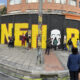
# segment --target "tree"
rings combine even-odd
[[[7,8],[5,6],[4,8],[0,10],[1,15],[2,14],[6,14],[7,12]]]

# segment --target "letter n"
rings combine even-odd
[[[1,44],[6,44],[4,43],[8,42],[8,36],[12,36],[12,33],[13,23],[9,23],[8,26],[5,24],[1,24]]]

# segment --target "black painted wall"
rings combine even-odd
[[[66,29],[67,27],[76,28],[80,30],[80,21],[75,20],[65,19],[65,16],[64,15],[50,14],[43,14],[43,22],[42,23],[47,25],[47,33],[48,39],[50,35],[50,31],[54,29],[59,29],[61,32],[61,38],[62,36],[61,40],[61,44],[63,44],[63,38],[66,33]],[[4,23],[8,24],[9,23],[29,23],[29,29],[31,29],[31,25],[34,24],[38,24],[38,14],[21,14],[17,15],[19,14],[15,15],[3,16],[1,16],[0,20],[0,24]]]

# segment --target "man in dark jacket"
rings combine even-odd
[[[46,42],[46,49],[45,54],[48,54],[48,56],[50,51],[51,45],[51,38],[49,38]]]
[[[71,53],[68,59],[67,66],[69,70],[70,74],[70,80],[78,80],[78,76],[80,65],[80,55],[78,53],[78,49],[77,48],[73,48],[72,51],[72,55]]]

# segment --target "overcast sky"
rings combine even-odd
[[[7,0],[0,0],[0,4],[4,4],[7,5]]]

